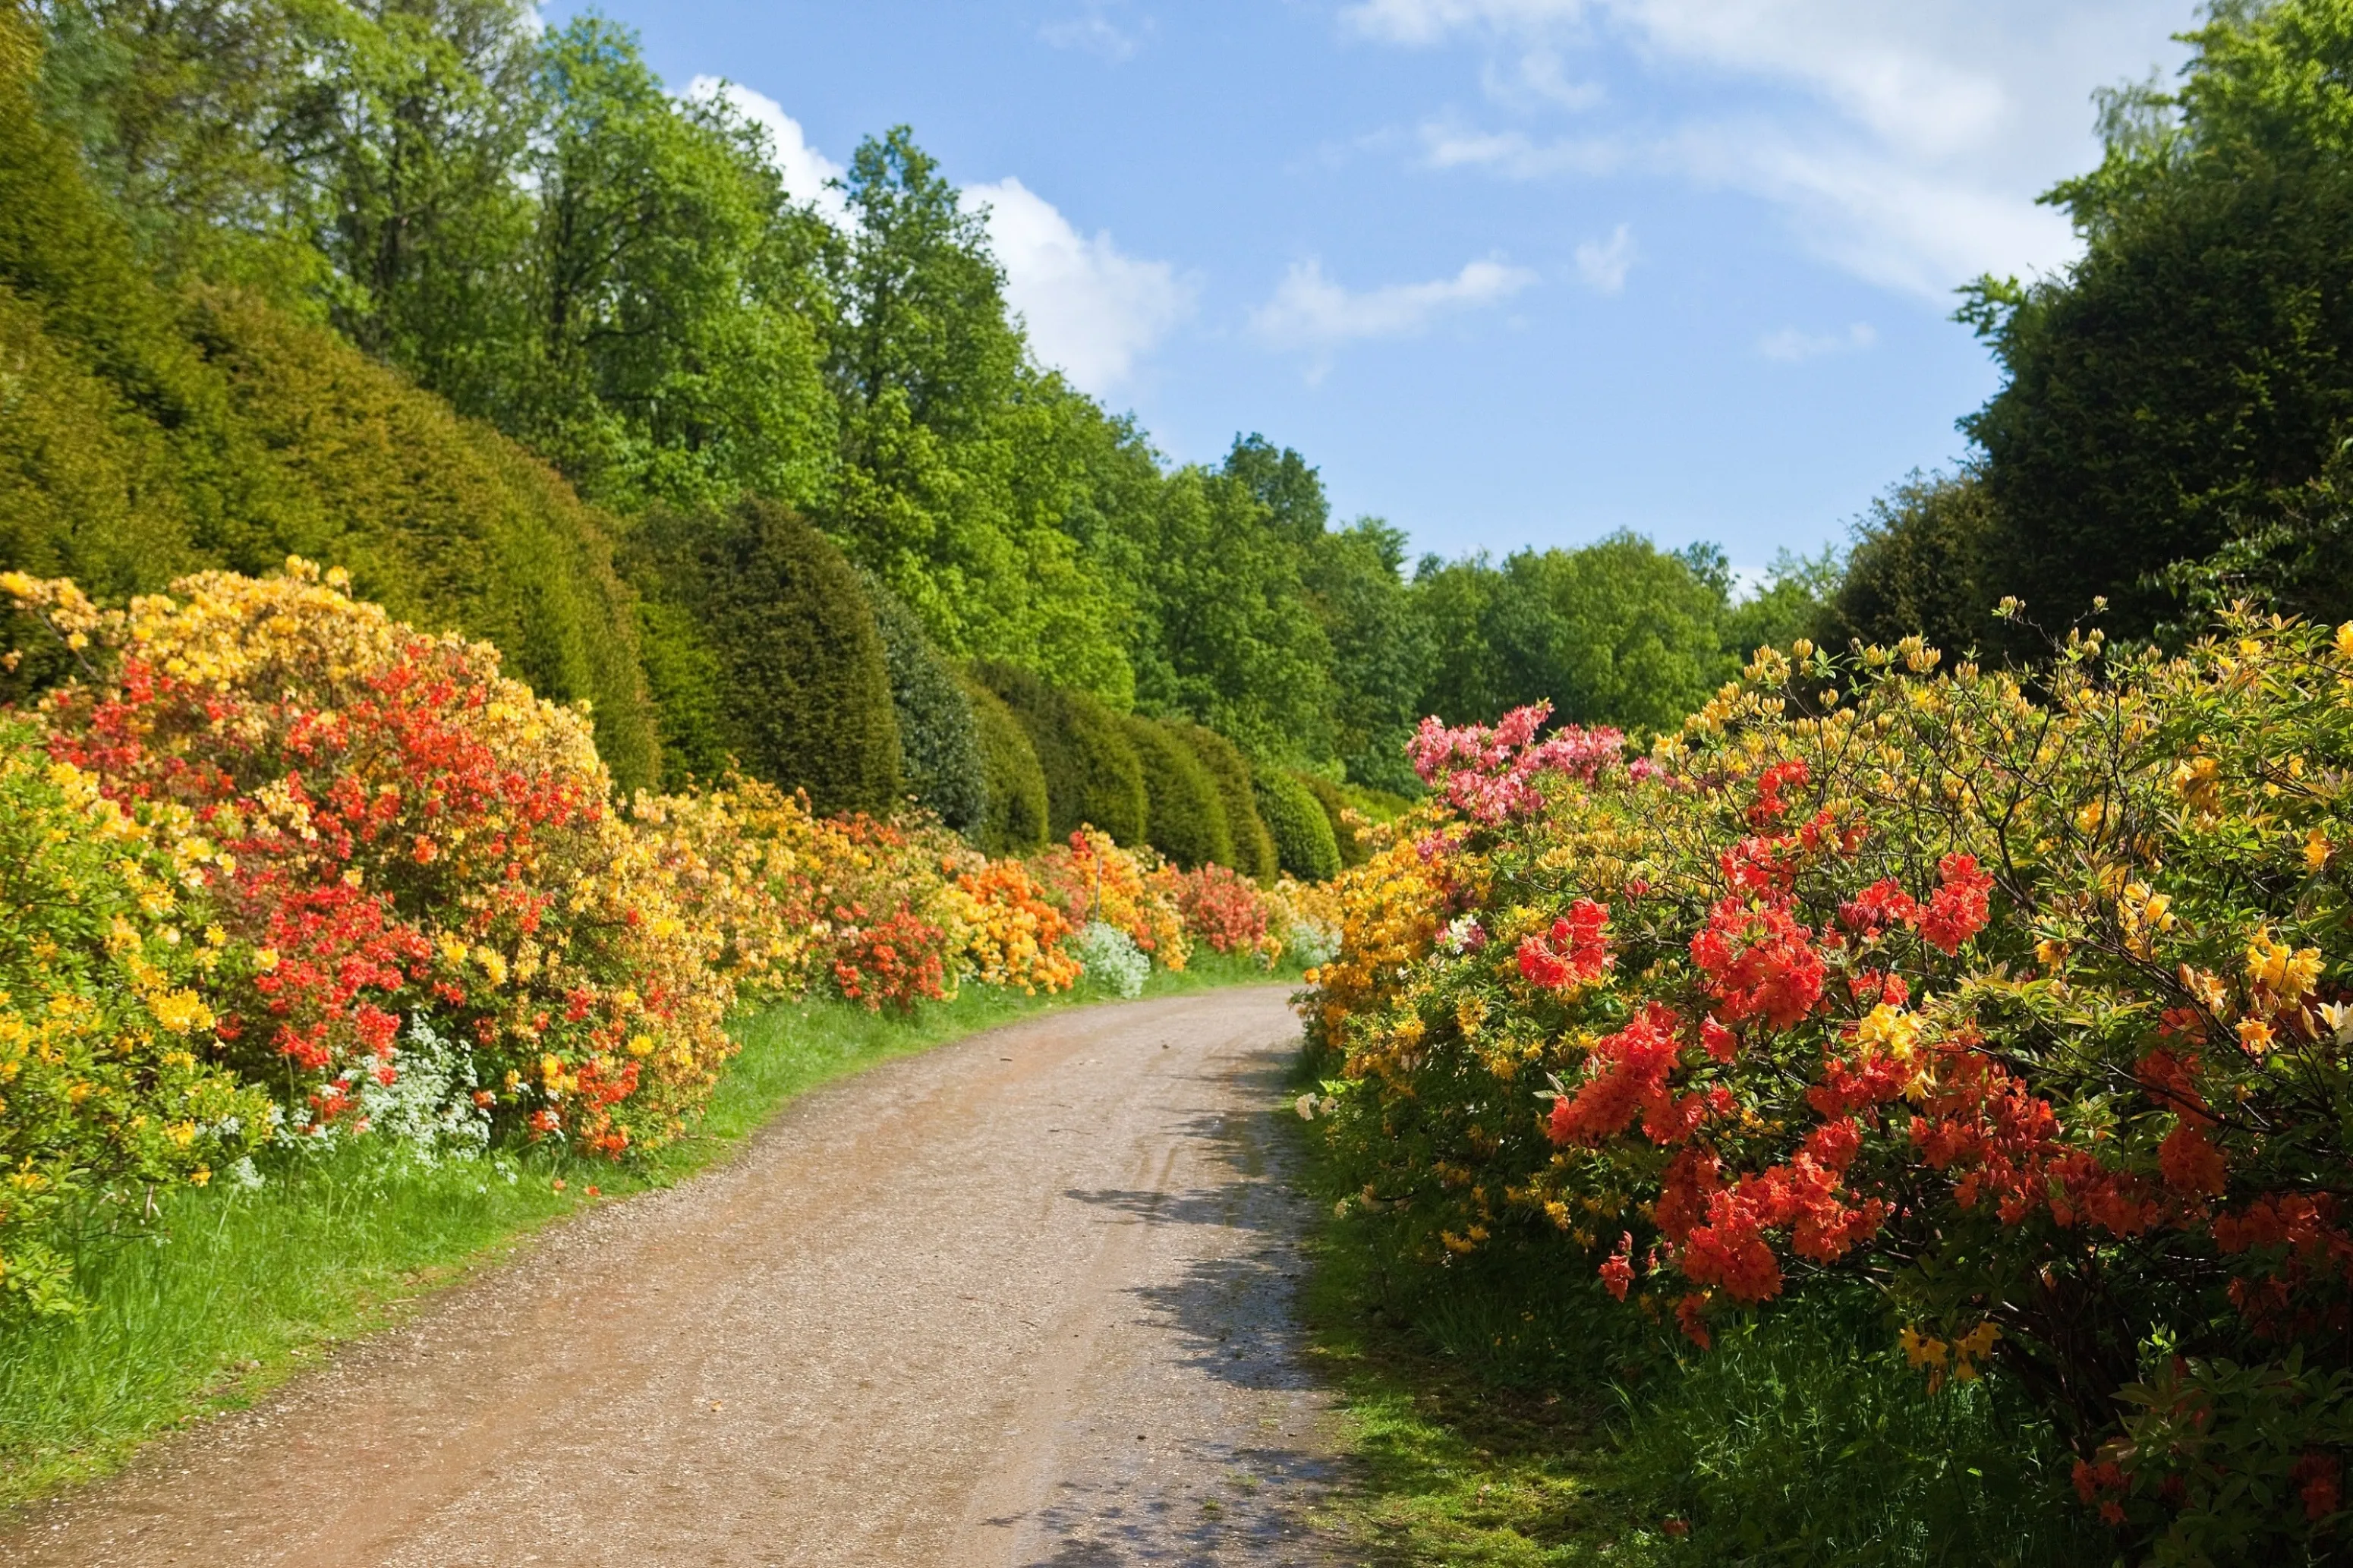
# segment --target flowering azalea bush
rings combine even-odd
[[[1173,972],[1183,971],[1189,956],[1191,942],[1179,904],[1173,873],[1165,873],[1149,848],[1124,849],[1102,830],[1084,826],[1072,832],[1067,844],[1051,847],[1035,861],[1035,870],[1075,927],[1097,921],[1123,932],[1152,961]]]
[[[1862,1279],[1883,1292],[1926,1381],[2005,1375],[2031,1392],[2079,1451],[2082,1497],[2150,1561],[2188,1563],[2341,1546],[2343,1465],[2353,1446],[2353,1246],[2344,1198],[2353,1158],[2353,634],[2244,616],[2184,654],[2111,656],[2095,635],[2071,640],[2034,689],[1911,644],[1836,663],[1808,647],[1759,660],[1645,759],[1599,756],[1589,737],[1551,752],[1525,712],[1487,731],[1424,731],[1415,754],[1438,791],[1341,885],[1343,951],[1319,971],[1316,1026],[1334,1075],[1322,1126],[1376,1205],[1431,1260],[1497,1246],[1566,1251],[1613,1294],[1704,1346],[1726,1319],[1822,1280]]]
[[[193,872],[223,934],[206,984],[221,1058],[253,1079],[283,1084],[300,1125],[322,1129],[353,1113],[361,1078],[393,1074],[403,1021],[423,1012],[475,1054],[482,1100],[541,1136],[563,1135],[607,1153],[667,1138],[707,1091],[732,1045],[719,1026],[732,997],[712,980],[712,938],[686,916],[659,839],[634,832],[614,809],[585,713],[546,702],[500,674],[496,650],[450,636],[427,637],[347,596],[343,578],[296,561],[272,580],[204,573],[119,611],[96,608],[69,584],[6,576],[0,588],[43,619],[80,661],[81,678],[47,694],[38,710],[46,750],[128,811],[185,814]]]
[[[980,983],[1020,989],[1029,994],[1069,990],[1082,974],[1082,962],[1068,950],[1074,930],[1029,868],[1019,860],[969,857],[956,875],[955,890],[965,900],[961,922],[965,936],[964,961]]]
[[[1259,953],[1270,963],[1281,952],[1281,939],[1269,931],[1269,901],[1255,882],[1223,866],[1208,863],[1190,872],[1166,871],[1168,885],[1187,932],[1220,954],[1242,952]]]
[[[71,1312],[78,1305],[68,1259],[42,1242],[43,1223],[66,1205],[146,1184],[209,1183],[271,1133],[273,1102],[212,1060],[216,1018],[202,994],[203,980],[224,961],[224,933],[210,922],[202,869],[213,853],[177,808],[159,804],[128,807],[107,797],[89,773],[43,757],[26,725],[0,723],[0,1314]]]

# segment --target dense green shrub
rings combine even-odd
[[[962,685],[975,715],[982,752],[985,806],[978,833],[979,847],[989,855],[1021,854],[1042,847],[1048,843],[1050,818],[1049,796],[1044,772],[1024,726],[1002,699],[977,680],[965,676]]]
[[[1977,475],[1966,471],[1957,476],[1913,477],[1873,502],[1870,513],[1858,523],[1843,577],[1822,606],[1810,635],[1835,650],[1855,642],[1890,647],[1917,634],[1954,658],[1969,649],[1999,646],[2001,636],[1991,613],[2000,592],[1984,584],[1994,576],[1989,557],[1995,519],[1989,493]]]
[[[1258,808],[1250,765],[1230,741],[1202,725],[1171,721],[1169,731],[1187,744],[1200,763],[1216,789],[1224,810],[1233,858],[1231,868],[1260,882],[1271,882],[1280,868],[1274,842]]]
[[[1149,803],[1141,763],[1128,737],[1124,718],[1087,694],[1051,687],[1032,672],[992,663],[976,668],[980,678],[1006,701],[1025,729],[1046,774],[1050,833],[1059,839],[1086,824],[1110,834],[1123,847],[1147,842]]]
[[[987,799],[980,722],[956,671],[931,641],[917,616],[877,578],[861,571],[860,576],[883,642],[899,732],[905,789],[950,827],[970,837],[978,835]]]
[[[594,702],[600,750],[623,784],[652,784],[659,768],[631,596],[612,568],[608,524],[533,458],[371,362],[332,334],[233,291],[168,292],[143,271],[124,226],[89,187],[72,143],[42,124],[21,77],[0,66],[0,363],[8,366],[0,437],[0,565],[72,578],[103,600],[161,588],[177,574],[211,565],[267,572],[295,552],[353,570],[357,590],[421,627],[450,627],[499,644],[508,670],[547,697]]]
[[[1354,803],[1344,787],[1320,775],[1302,773],[1295,776],[1314,800],[1329,824],[1340,866],[1344,868],[1361,864],[1368,856],[1368,848],[1356,838],[1356,828],[1343,820],[1343,812],[1356,809]]]
[[[900,782],[900,742],[884,645],[854,570],[828,541],[786,508],[748,500],[724,513],[649,513],[633,539],[632,567],[641,589],[657,607],[645,622],[654,647],[649,659],[676,770],[714,778],[731,765],[785,788],[805,789],[818,811],[888,813],[896,804]]]
[[[1257,770],[1252,779],[1261,816],[1272,837],[1281,870],[1303,879],[1322,881],[1338,874],[1343,864],[1333,825],[1313,790],[1298,775],[1272,766]]]
[[[1149,802],[1148,837],[1154,849],[1187,869],[1212,863],[1231,867],[1233,847],[1221,796],[1191,748],[1162,721],[1131,716],[1127,732],[1141,762]]]

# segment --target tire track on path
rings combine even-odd
[[[299,1564],[305,1568],[502,1568],[531,1563],[617,1565],[1322,1563],[1314,1511],[1335,1481],[1326,1398],[1304,1373],[1290,1314],[1301,1215],[1271,1118],[1299,1029],[1278,987],[1060,1012],[880,1067],[797,1101],[729,1164],[670,1190],[581,1214],[505,1266],[240,1414],[153,1446],[124,1474],[0,1523],[0,1561],[27,1568]]]

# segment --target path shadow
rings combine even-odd
[[[1295,1160],[1275,1121],[1290,1068],[1287,1051],[1255,1054],[1233,1074],[1204,1077],[1204,1089],[1251,1108],[1233,1114],[1195,1117],[1185,1129],[1218,1179],[1169,1194],[1124,1189],[1071,1190],[1064,1195],[1152,1224],[1219,1226],[1240,1234],[1239,1246],[1189,1262],[1174,1280],[1132,1288],[1146,1321],[1174,1339],[1176,1364],[1232,1393],[1259,1395],[1250,1406],[1288,1413],[1272,1430],[1237,1431],[1193,1446],[1177,1465],[1193,1482],[1155,1491],[1136,1487],[1130,1477],[1084,1475],[1064,1481],[1037,1520],[1050,1549],[1029,1559],[1029,1568],[1094,1568],[1114,1564],[1326,1564],[1334,1560],[1312,1517],[1345,1478],[1342,1464],[1312,1441],[1322,1406],[1297,1313],[1309,1206],[1293,1182]]]

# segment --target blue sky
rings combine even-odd
[[[2094,160],[2091,89],[2178,67],[2192,0],[1032,0],[621,2],[597,8],[640,31],[649,60],[677,91],[722,78],[775,130],[789,185],[809,196],[865,135],[904,121],[973,199],[989,202],[997,244],[1040,354],[1116,409],[1133,409],[1172,459],[1215,461],[1237,432],[1259,431],[1318,464],[1340,515],[1380,514],[1441,553],[1578,542],[1629,527],[1672,544],[1711,538],[1744,567],[1831,542],[1888,483],[1963,454],[1954,424],[1996,384],[1983,351],[1949,320],[1952,287],[1984,270],[2026,275],[2063,266],[2074,248],[2063,222],[2032,197]]]

